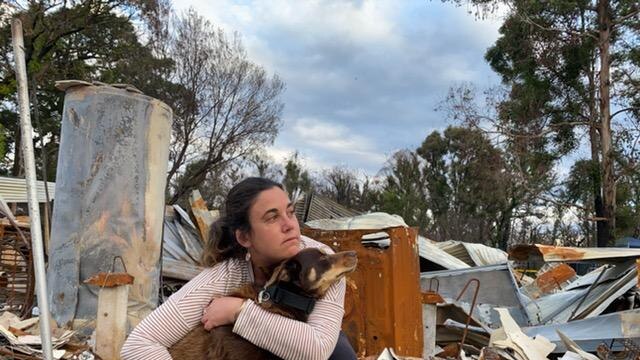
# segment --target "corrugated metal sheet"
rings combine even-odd
[[[573,261],[622,258],[635,257],[640,257],[640,249],[628,248],[609,248],[611,247],[591,248],[559,247],[547,245],[535,244],[531,245],[515,245],[509,252],[510,259],[521,261],[527,261],[531,259],[540,258],[547,262],[558,261]]]
[[[611,345],[613,339],[631,339],[635,341],[640,341],[640,309],[631,310],[602,315],[597,317],[560,324],[532,327],[522,329],[524,333],[531,337],[541,335],[557,345],[553,352],[556,353],[564,353],[566,349],[556,330],[560,330],[579,345],[583,350],[587,351],[594,352],[598,346],[603,343]],[[616,351],[623,350],[620,345],[613,344]]]
[[[589,287],[576,288],[545,296],[535,300],[530,300],[526,307],[528,313],[534,324],[563,323],[569,321],[574,312],[573,318],[576,319],[588,318],[600,315],[615,299],[636,285],[636,273],[635,266],[628,263],[608,270],[617,275],[604,275],[599,284],[594,287],[589,293],[585,300],[580,304],[581,299],[587,294]],[[574,311],[579,304],[580,306],[578,311]],[[612,279],[614,280],[603,281],[603,279]]]
[[[7,177],[0,177],[0,196],[2,196],[6,202],[26,203],[28,200],[27,196],[26,179]],[[46,200],[44,186],[44,181],[37,181],[37,192],[38,202],[44,203]],[[55,198],[55,182],[47,182],[50,201]]]
[[[332,230],[364,230],[381,229],[400,226],[405,227],[409,227],[400,216],[380,212],[376,212],[357,216],[337,218],[323,218],[305,222],[305,225],[315,229]]]
[[[362,214],[359,212],[348,208],[330,199],[320,195],[314,194],[309,194],[303,196],[300,200],[296,201],[295,210],[298,220],[302,223],[315,220],[324,219],[334,219],[348,217],[352,217]]]
[[[182,280],[189,280],[202,271],[203,267],[199,265],[200,256],[203,250],[201,242],[197,231],[194,225],[185,211],[177,205],[167,206],[165,210],[163,242],[163,251],[162,256],[163,260],[162,275],[165,276]]]
[[[383,229],[400,226],[409,227],[400,216],[379,212],[346,218],[336,219],[322,219],[306,222],[305,225],[313,229],[330,230],[366,230]],[[418,236],[419,253],[420,257],[437,264],[448,270],[469,268],[470,266],[457,258],[440,249],[436,244],[426,238]],[[377,243],[383,246],[388,246],[388,235],[377,233],[372,235]]]
[[[435,246],[449,254],[464,262],[471,267],[476,265],[469,253],[462,243],[458,241],[448,240],[450,241],[438,242],[434,243]]]
[[[437,279],[439,284],[437,292],[444,298],[447,303],[453,303],[462,307],[465,311],[469,312],[475,286],[471,286],[458,301],[456,299],[470,279],[477,279],[479,283],[479,288],[477,302],[473,312],[473,316],[491,328],[496,328],[500,326],[499,316],[494,307],[501,307],[508,308],[512,316],[520,326],[527,326],[531,324],[523,302],[523,298],[520,294],[516,282],[509,264],[499,264],[465,269],[424,272],[420,275],[422,290],[427,291],[431,284],[431,279]]]
[[[439,248],[436,244],[423,237],[419,237],[419,252],[420,256],[449,270],[464,269],[472,267],[463,261]]]
[[[508,259],[508,254],[502,250],[490,247],[483,244],[471,243],[450,240],[448,241],[435,243],[436,246],[453,256],[461,260],[471,266],[481,266],[507,263]]]

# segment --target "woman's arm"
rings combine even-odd
[[[248,301],[240,313],[232,331],[256,345],[269,351],[285,360],[289,359],[296,360],[302,359],[317,360],[326,360],[334,350],[341,326],[344,310],[344,301],[346,281],[343,279],[331,286],[322,299],[318,300],[306,323],[268,312],[257,305],[252,301]]]
[[[125,342],[121,350],[121,358],[124,360],[144,360],[148,359],[167,360],[172,359],[167,349],[187,334],[191,328],[185,322],[177,306],[170,299],[163,304],[142,320],[133,330]]]
[[[224,293],[224,284],[220,279],[224,274],[224,267],[213,267],[205,270],[185,285],[177,292],[170,297],[167,301],[142,320],[131,333],[125,342],[121,351],[121,359],[126,360],[168,360],[172,359],[167,349],[186,335],[191,329],[200,324],[203,309],[213,297]]]

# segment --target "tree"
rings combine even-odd
[[[621,0],[567,1],[542,2],[530,0],[507,1],[510,12],[500,31],[501,37],[485,56],[492,67],[503,76],[503,82],[512,88],[509,98],[504,104],[505,115],[517,114],[523,110],[534,110],[535,114],[524,122],[508,122],[504,128],[512,135],[545,137],[550,134],[558,147],[556,155],[563,156],[578,145],[576,131],[586,131],[589,137],[593,162],[598,164],[600,171],[593,174],[593,195],[595,218],[598,222],[598,246],[611,244],[615,235],[616,181],[614,140],[615,134],[612,130],[612,120],[617,116],[637,117],[637,100],[635,94],[638,88],[637,75],[638,62],[633,60],[638,37],[639,9],[636,1]],[[484,0],[470,2],[476,4],[487,4]],[[518,118],[504,115],[503,119]],[[619,109],[612,113],[612,106]]]
[[[236,160],[249,156],[274,141],[280,127],[283,104],[279,99],[285,84],[276,76],[268,77],[264,69],[248,60],[243,46],[237,33],[229,38],[221,29],[217,29],[192,9],[177,18],[171,39],[170,56],[176,63],[175,72],[172,76],[173,81],[184,88],[183,100],[175,113],[174,134],[170,149],[170,168],[166,180],[174,188],[168,203],[173,203],[188,193],[199,179],[208,172],[217,171]],[[185,167],[196,161],[199,165],[196,171],[185,173]],[[180,172],[183,179],[179,184],[174,179]]]
[[[313,183],[308,171],[303,166],[300,160],[298,152],[294,152],[286,162],[284,176],[282,182],[285,189],[289,194],[291,200],[295,202],[303,193],[307,194],[313,191],[314,187]]]
[[[358,199],[360,190],[358,180],[355,173],[345,167],[339,167],[337,166],[323,172],[323,178],[326,185],[323,191],[323,193],[342,205],[348,208],[354,208]]]
[[[400,215],[408,225],[418,227],[422,234],[429,234],[430,219],[428,215],[428,201],[426,192],[425,179],[422,175],[421,170],[421,161],[417,154],[411,151],[403,150],[393,154],[381,172],[384,177],[380,198],[380,211]]]
[[[448,127],[442,135],[435,131],[427,137],[417,152],[425,161],[424,175],[428,190],[429,200],[434,218],[434,230],[437,239],[445,240],[451,239],[500,245],[503,239],[502,233],[506,225],[501,220],[502,212],[511,210],[508,191],[511,187],[508,170],[501,151],[493,146],[483,133],[475,129],[460,127]],[[508,217],[508,224],[512,218]]]
[[[540,208],[549,202],[549,196],[557,182],[553,170],[559,151],[558,147],[548,136],[530,135],[514,132],[515,124],[536,126],[533,120],[540,109],[536,106],[537,96],[532,96],[518,102],[510,102],[508,93],[501,87],[488,88],[484,93],[485,97],[483,103],[478,99],[475,88],[468,83],[450,89],[445,101],[437,108],[446,112],[448,117],[473,133],[478,133],[496,149],[501,153],[500,160],[507,180],[496,184],[504,193],[503,201],[498,210],[495,228],[496,232],[494,239],[499,247],[506,249],[512,235],[512,225],[522,226],[531,223],[527,218],[536,218],[540,216]],[[433,203],[447,206],[448,202],[444,192],[448,191],[445,179],[440,174],[447,163],[437,158],[425,158],[431,165],[431,171],[426,176],[439,180],[433,184],[436,189],[430,189]],[[445,140],[437,142],[432,141],[432,147],[438,145],[435,154],[448,152]],[[440,205],[435,214],[446,214]],[[519,241],[526,242],[526,238],[520,238]]]
[[[262,177],[270,179],[275,181],[279,181],[282,179],[284,170],[280,165],[275,163],[273,158],[264,152],[257,152],[248,157],[249,162],[252,163],[255,168],[258,177]]]
[[[141,64],[154,59],[140,50],[144,47],[139,41],[132,21],[136,20],[143,24],[152,24],[156,12],[161,3],[155,0],[136,0],[66,1],[62,3],[46,0],[34,1],[10,1],[7,5],[12,7],[14,16],[19,17],[23,24],[26,60],[29,79],[36,139],[35,152],[53,156],[57,154],[63,98],[63,94],[53,87],[55,80],[66,79],[99,80],[104,72],[126,63],[131,64]],[[4,157],[2,170],[16,176],[22,173],[20,146],[19,128],[16,113],[16,85],[11,48],[10,23],[0,23],[0,101],[1,124],[9,158]],[[47,168],[49,181],[55,179],[55,161],[37,164],[41,168]]]

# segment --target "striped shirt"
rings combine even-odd
[[[197,326],[201,326],[201,320],[204,309],[214,297],[225,296],[240,286],[253,282],[253,273],[250,261],[243,259],[229,259],[204,270],[175,293],[164,303],[139,323],[130,334],[121,351],[122,360],[170,360],[171,356],[166,350]],[[240,313],[233,327],[233,332],[254,344],[284,359],[301,360],[325,360],[330,356],[336,344],[344,313],[345,279],[332,285],[324,297],[318,300],[307,321],[303,322],[291,319],[266,311],[251,301],[247,301]],[[329,247],[307,237],[301,236],[301,247],[318,247],[328,252],[334,253]]]

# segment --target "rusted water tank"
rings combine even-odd
[[[95,319],[97,304],[97,289],[84,285],[83,281],[99,272],[110,271],[115,256],[123,257],[127,272],[136,278],[129,292],[129,320],[133,326],[157,306],[160,271],[161,237],[169,143],[171,134],[172,110],[165,104],[130,87],[98,85],[77,81],[64,81],[56,85],[66,92],[65,96],[56,182],[56,200],[54,206],[49,254],[48,287],[52,315],[59,325],[70,325],[73,320]],[[125,271],[119,268],[114,271]]]

